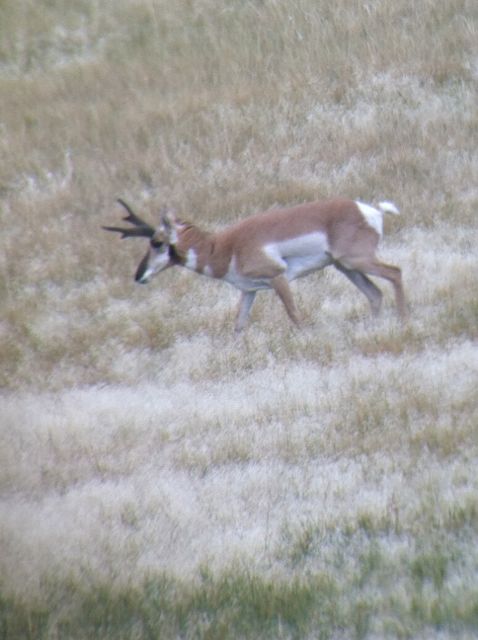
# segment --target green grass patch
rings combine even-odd
[[[197,638],[212,640],[246,638],[299,638],[311,637],[324,639],[337,637],[366,638],[373,632],[386,637],[423,637],[423,633],[444,631],[454,633],[478,631],[478,589],[446,589],[448,560],[441,555],[417,554],[394,573],[390,561],[376,546],[371,547],[358,558],[358,572],[348,580],[346,572],[341,580],[333,579],[325,572],[285,578],[268,578],[242,570],[232,570],[216,577],[205,568],[195,580],[187,582],[164,576],[152,577],[139,586],[115,587],[110,584],[95,585],[90,590],[70,584],[50,584],[51,598],[47,604],[26,603],[10,597],[0,597],[0,637],[4,640],[46,640],[52,638],[122,640],[137,638]],[[398,589],[388,588],[381,592],[371,589],[386,568],[390,571],[389,581]]]
[[[320,637],[328,637],[328,630],[341,627],[344,622],[337,619],[335,603],[337,596],[336,584],[326,576],[312,576],[305,579],[295,578],[289,581],[269,579],[242,571],[226,573],[216,579],[205,569],[198,580],[191,583],[182,582],[165,577],[150,578],[138,587],[115,588],[107,584],[96,586],[89,591],[72,589],[70,585],[57,584],[54,588],[55,593],[48,607],[28,605],[9,598],[1,598],[0,603],[1,620],[0,631],[4,640],[63,638],[109,638],[117,640],[135,638],[206,638],[210,639],[303,637],[313,628],[320,631]]]
[[[236,564],[219,573],[204,564],[189,581],[166,574],[150,576],[138,585],[116,585],[112,582],[92,583],[45,579],[42,597],[30,602],[10,596],[0,596],[0,637],[4,640],[46,640],[51,638],[121,640],[140,638],[191,638],[212,640],[245,638],[264,639],[293,638],[366,638],[370,636],[389,638],[418,638],[443,633],[462,638],[478,630],[478,590],[472,579],[473,570],[463,571],[466,554],[463,549],[474,541],[474,527],[465,526],[461,532],[461,542],[452,544],[438,531],[429,540],[419,537],[395,538],[359,526],[355,532],[325,531],[311,525],[304,544],[305,526],[299,528],[295,548],[292,539],[288,540],[287,547],[292,565],[288,571],[272,577]],[[299,564],[299,547],[307,564]]]

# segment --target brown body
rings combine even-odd
[[[155,229],[145,223],[128,209],[130,215],[125,219],[137,227],[131,230],[113,227],[107,229],[121,232],[123,237],[143,235],[149,237],[151,246],[137,269],[136,280],[143,283],[148,282],[152,276],[170,266],[178,264],[205,275],[231,283],[242,292],[236,323],[237,331],[244,327],[257,290],[271,288],[279,295],[291,319],[298,325],[298,317],[288,282],[331,264],[345,275],[365,294],[375,315],[380,311],[382,294],[367,276],[371,275],[389,280],[393,284],[398,311],[403,318],[407,313],[401,280],[400,268],[379,262],[375,254],[382,232],[382,217],[384,212],[397,214],[398,210],[391,203],[383,202],[376,208],[352,200],[336,199],[299,205],[291,208],[272,209],[245,219],[225,229],[212,233],[203,231],[193,225],[176,220],[171,214],[163,215],[161,225]]]

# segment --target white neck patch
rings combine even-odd
[[[185,261],[184,266],[189,269],[195,271],[197,268],[197,255],[194,249],[190,248],[187,252]]]

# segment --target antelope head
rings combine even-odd
[[[120,233],[122,238],[135,237],[149,237],[150,245],[148,250],[138,266],[135,276],[136,283],[146,284],[156,274],[176,264],[178,260],[175,246],[177,242],[176,220],[173,213],[167,209],[161,209],[161,221],[158,227],[153,227],[136,215],[127,203],[118,198],[119,203],[126,209],[128,215],[122,219],[131,224],[131,228],[103,226],[103,229]]]

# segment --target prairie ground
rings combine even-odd
[[[474,638],[478,632],[478,280],[476,215],[478,200],[478,11],[472,0],[246,1],[83,0],[72,3],[4,0],[0,8],[0,636],[5,639],[270,638]],[[333,196],[395,201],[402,215],[386,217],[381,257],[401,267],[411,312],[409,323],[400,325],[387,283],[382,317],[371,321],[366,301],[339,272],[328,270],[293,283],[294,296],[307,322],[301,331],[292,328],[280,302],[268,292],[259,295],[248,329],[237,337],[232,331],[238,292],[226,285],[175,268],[143,288],[131,278],[145,248],[143,240],[120,241],[99,227],[116,223],[123,212],[115,202],[121,196],[152,222],[165,203],[204,228],[218,228],[268,207]]]

